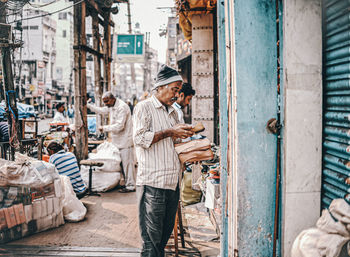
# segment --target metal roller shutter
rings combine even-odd
[[[323,160],[322,183],[322,208],[327,208],[333,199],[338,198],[345,198],[350,204],[350,0],[324,0],[323,49],[323,56],[324,68],[323,72],[324,80],[324,107],[323,118],[324,122],[323,139]]]

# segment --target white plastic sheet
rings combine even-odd
[[[86,208],[81,201],[77,198],[70,181],[69,177],[65,176],[60,176],[61,180],[63,199],[62,198],[63,212],[64,218],[66,221],[73,222],[77,222],[83,220],[87,212]]]

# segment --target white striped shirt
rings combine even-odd
[[[77,193],[83,192],[86,188],[83,180],[82,180],[79,167],[77,163],[77,160],[74,154],[70,152],[66,152],[62,150],[50,156],[49,162],[54,164],[59,174],[62,175],[68,176],[73,187],[73,190]]]
[[[173,107],[169,106],[167,111],[163,104],[153,95],[152,97],[137,104],[134,110],[133,119],[133,136],[137,159],[138,161],[138,171],[136,185],[146,185],[158,188],[175,190],[179,180],[179,176],[181,168],[179,159],[174,147],[174,143],[172,138],[168,137],[157,142],[158,143],[151,144],[155,133],[170,128],[179,123],[178,116]]]

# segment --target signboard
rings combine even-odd
[[[144,35],[140,34],[119,34],[118,36],[117,34],[116,47],[116,57],[118,62],[139,63],[143,63],[144,61]]]
[[[191,55],[192,53],[192,46],[190,42],[186,39],[184,37],[182,33],[179,36],[178,34],[177,43],[177,48],[176,57],[177,61],[179,61]]]

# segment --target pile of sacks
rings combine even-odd
[[[324,209],[321,216],[316,223],[316,228],[312,228],[302,231],[295,240],[292,248],[291,257],[339,257],[341,253],[346,248],[344,247],[350,240],[350,205],[343,199],[334,199],[328,209]],[[347,252],[345,256],[349,256]]]

